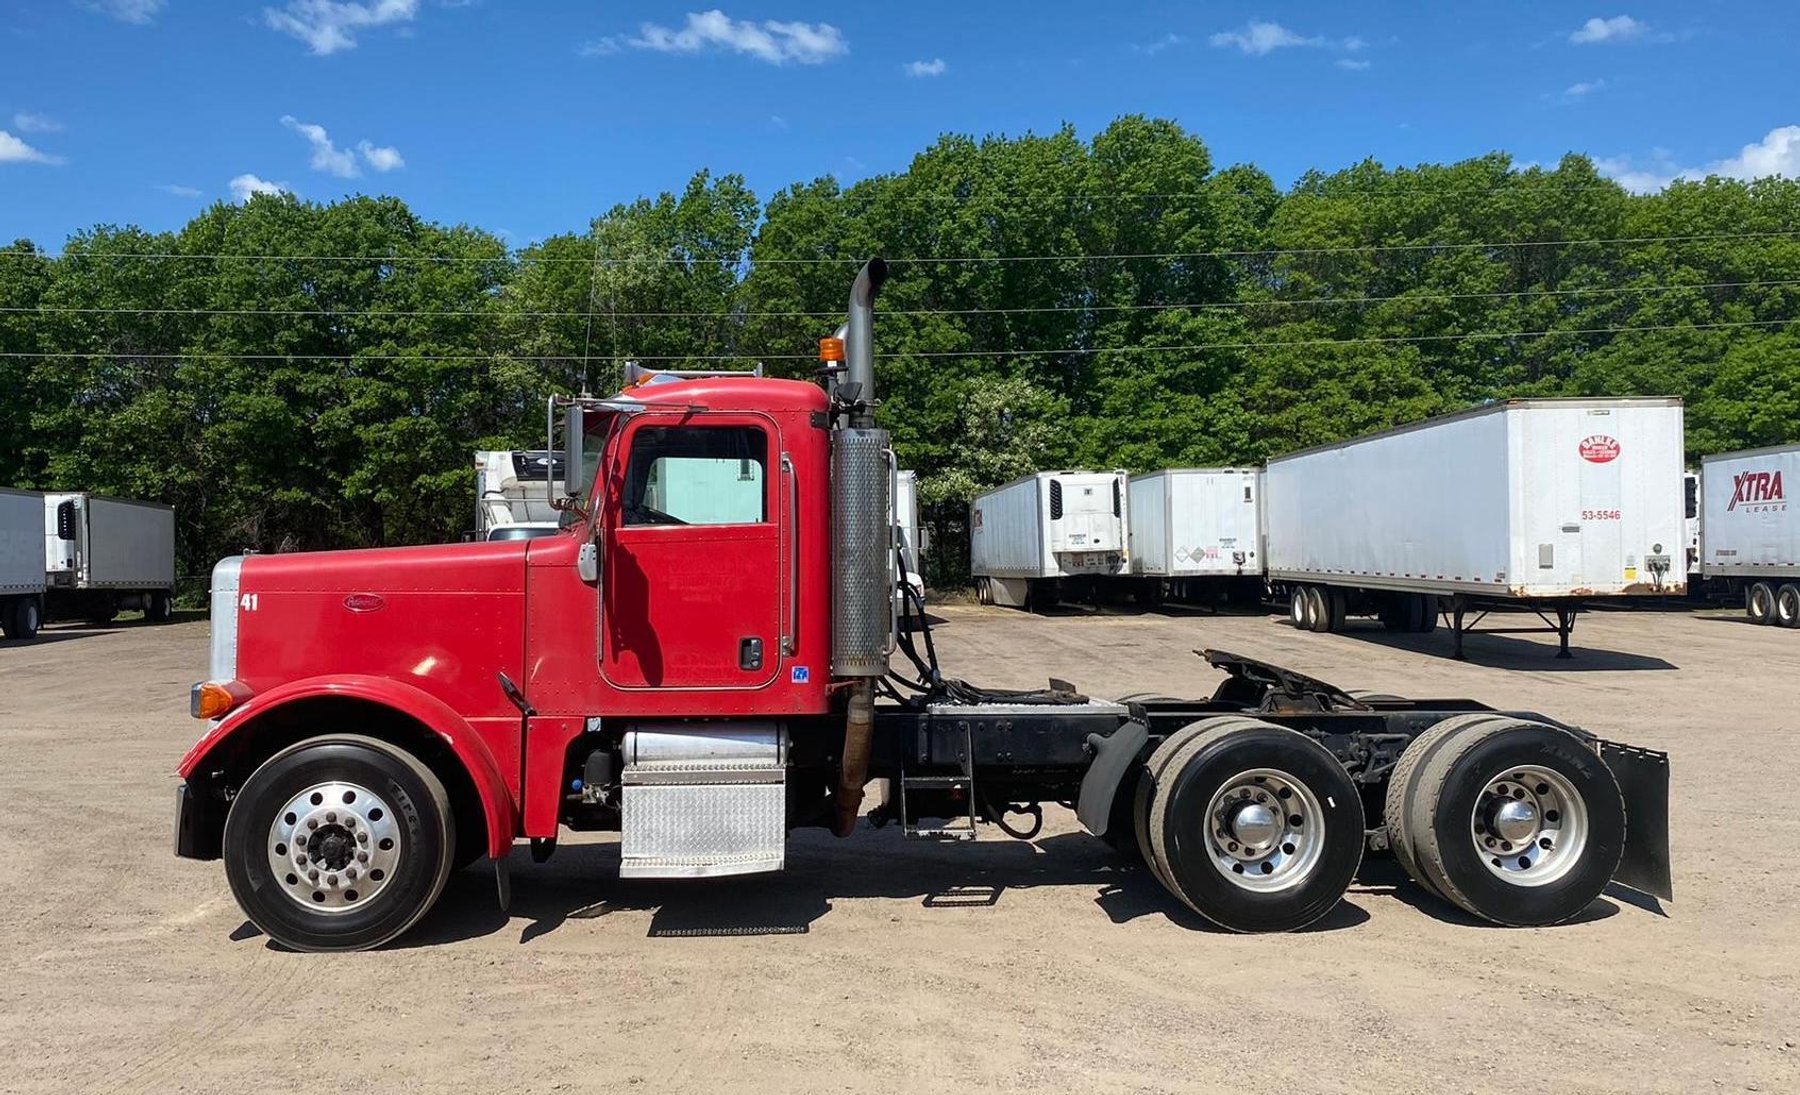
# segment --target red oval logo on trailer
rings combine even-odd
[[[1586,438],[1580,443],[1579,451],[1582,458],[1590,462],[1600,464],[1611,462],[1619,457],[1621,452],[1621,445],[1615,438],[1605,435],[1593,435]]]
[[[358,593],[346,596],[343,601],[344,607],[353,613],[365,613],[377,611],[385,606],[385,599],[379,595]]]

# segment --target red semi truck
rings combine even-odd
[[[213,571],[210,678],[191,690],[192,712],[208,729],[179,764],[176,854],[220,860],[245,915],[280,944],[312,952],[369,948],[399,937],[433,906],[453,868],[490,858],[504,905],[516,840],[548,857],[563,830],[619,830],[622,876],[694,877],[780,870],[790,829],[824,826],[845,837],[859,825],[866,783],[885,777],[891,792],[868,816],[925,839],[967,839],[986,821],[1018,836],[1045,802],[1072,802],[1087,829],[1146,865],[1176,898],[1228,930],[1298,929],[1332,909],[1371,850],[1390,849],[1419,884],[1480,917],[1515,926],[1551,923],[1579,914],[1610,881],[1668,897],[1667,755],[1616,744],[1532,712],[1500,712],[1473,701],[1360,696],[1250,657],[1204,652],[1223,678],[1205,699],[1087,697],[1059,680],[1031,693],[982,689],[940,674],[928,627],[896,628],[893,593],[906,565],[891,533],[892,450],[877,424],[871,324],[886,265],[875,259],[855,279],[846,324],[821,344],[824,384],[748,376],[653,373],[614,397],[561,400],[569,508],[559,535],[526,541],[228,558]],[[736,468],[718,487],[743,496],[685,514],[656,505],[687,460]]]

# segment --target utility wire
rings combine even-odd
[[[1203,311],[1305,306],[1366,305],[1383,303],[1550,297],[1800,286],[1800,279],[1636,285],[1435,294],[1410,292],[1381,296],[1329,297],[1201,302],[1031,306],[953,309],[881,309],[883,316],[1007,315],[1074,312]],[[224,309],[190,308],[117,308],[42,305],[0,307],[0,314],[181,316],[239,317],[400,318],[589,319],[601,313],[593,311],[508,311],[501,309],[420,310]],[[680,318],[734,320],[765,318],[830,318],[842,316],[840,311],[665,311],[604,313],[620,319]]]
[[[1035,357],[1124,353],[1165,353],[1216,350],[1266,350],[1282,348],[1503,340],[1521,338],[1754,328],[1798,323],[1795,319],[1735,321],[1431,335],[1245,341],[1115,347],[898,352],[883,355],[905,358]],[[434,362],[512,360],[544,363],[579,360],[579,355],[514,355],[497,352],[478,354],[234,354],[198,350],[187,353],[139,353],[94,351],[0,351],[0,358],[120,358],[136,361],[175,360],[296,361],[377,361]],[[697,355],[631,355],[629,359],[640,362],[686,362],[813,361],[816,354],[701,354]]]
[[[1327,247],[1092,254],[1076,253],[996,256],[964,255],[895,257],[887,260],[890,265],[1119,261],[1274,257],[1306,255],[1519,249],[1708,242],[1796,237],[1800,229],[1779,231],[1476,242],[1344,245]],[[866,260],[851,256],[828,258],[758,258],[737,253],[706,259],[667,255],[616,256],[593,259],[587,257],[514,255],[503,257],[375,255],[301,255],[141,252],[74,252],[55,257],[17,250],[0,250],[0,257],[34,258],[57,262],[74,259],[215,260],[369,263],[383,265],[406,263],[518,264],[523,265],[586,263],[597,261],[603,265],[660,265],[752,267],[759,265],[852,265]]]

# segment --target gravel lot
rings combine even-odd
[[[893,828],[844,840],[796,834],[784,876],[698,883],[621,883],[610,837],[570,842],[544,867],[515,853],[513,913],[501,916],[485,864],[459,874],[422,928],[385,952],[324,958],[275,950],[236,911],[219,866],[169,855],[174,764],[197,730],[185,714],[186,686],[205,671],[206,624],[47,630],[35,644],[0,647],[1,857],[10,886],[0,924],[0,1090],[12,1092],[721,1090],[734,1092],[983,1090],[1594,1091],[1800,1090],[1800,773],[1791,744],[1800,725],[1800,637],[1717,614],[1606,612],[1582,617],[1574,662],[1553,661],[1549,637],[1471,639],[1469,664],[1447,659],[1448,636],[1301,635],[1265,616],[1025,614],[951,605],[937,636],[947,671],[993,685],[1026,686],[1055,674],[1099,695],[1149,689],[1205,694],[1216,675],[1189,652],[1208,645],[1275,660],[1341,685],[1533,708],[1672,755],[1675,900],[1664,907],[1615,891],[1575,923],[1544,930],[1490,929],[1426,897],[1387,860],[1370,860],[1343,905],[1313,931],[1246,938],[1207,931],[1140,872],[1127,871],[1059,810],[1030,845],[995,835],[964,847],[903,843]]]

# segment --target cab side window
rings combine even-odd
[[[627,470],[621,520],[625,526],[668,525],[711,525],[760,523],[767,522],[767,437],[760,428],[743,426],[686,426],[645,426],[634,433]]]

